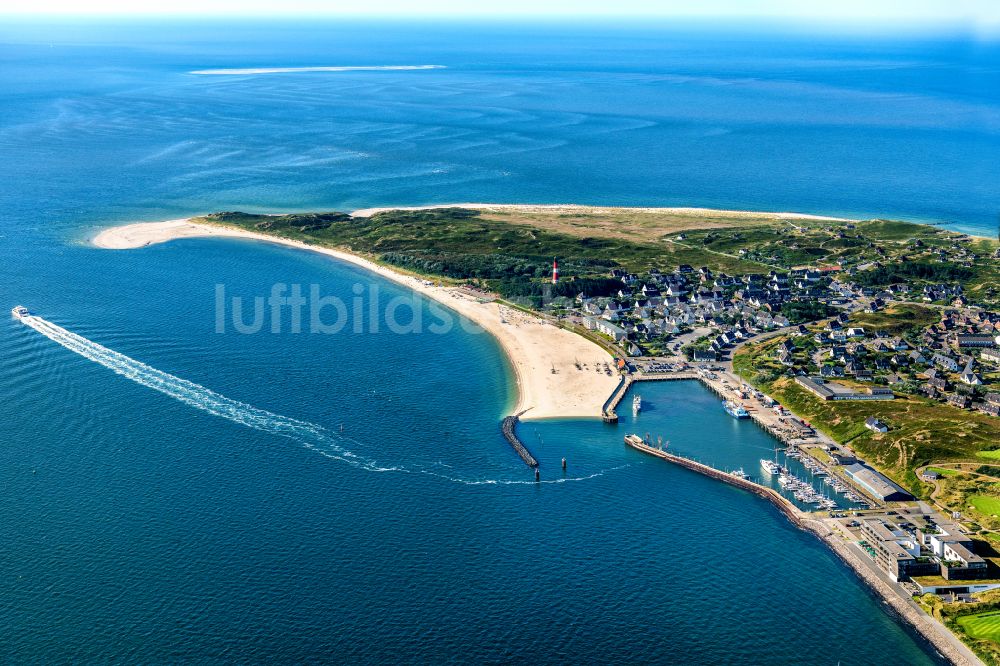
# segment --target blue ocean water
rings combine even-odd
[[[620,439],[628,427],[664,435],[677,449],[731,468],[769,455],[773,442],[753,425],[729,420],[715,398],[693,383],[641,387],[647,410],[618,429],[587,420],[525,424],[522,434],[542,463],[543,483],[535,484],[496,427],[514,398],[510,371],[492,338],[456,327],[443,335],[345,332],[335,335],[215,332],[215,285],[250,300],[279,283],[313,285],[348,300],[355,284],[378,287],[385,298],[406,294],[397,286],[306,252],[234,240],[189,240],[127,252],[94,250],[86,241],[100,227],[123,221],[164,219],[219,209],[278,211],[462,201],[559,202],[641,205],[696,205],[924,219],[993,234],[997,188],[998,77],[996,45],[958,38],[882,40],[675,30],[667,27],[383,24],[43,24],[11,21],[0,28],[0,304],[24,304],[57,326],[242,404],[321,429],[308,441],[242,425],[115,374],[115,358],[94,362],[13,321],[0,322],[0,531],[1,662],[469,661],[916,664],[934,660],[829,552],[758,499],[624,449]],[[445,69],[208,76],[187,73],[205,68],[444,64]]]

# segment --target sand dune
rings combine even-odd
[[[791,212],[764,212],[714,209],[691,207],[608,207],[573,204],[508,204],[486,203],[454,203],[417,206],[399,206],[377,207],[356,210],[351,214],[355,217],[367,217],[377,213],[395,210],[428,210],[451,207],[466,208],[488,212],[519,211],[529,213],[564,213],[587,214],[613,213],[620,212],[689,215],[709,215],[715,217],[728,217],[739,219],[769,217],[777,219],[827,220],[834,221],[857,221],[852,219]]]

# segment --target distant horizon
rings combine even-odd
[[[507,26],[534,26],[550,28],[597,27],[612,30],[640,28],[648,31],[701,32],[752,35],[757,34],[857,36],[876,36],[889,39],[962,37],[993,42],[1000,39],[1000,23],[986,24],[960,20],[942,21],[907,19],[895,20],[889,24],[856,18],[833,20],[802,17],[752,16],[673,16],[657,14],[627,16],[589,14],[570,17],[544,14],[502,15],[400,15],[390,16],[378,14],[243,14],[236,16],[221,14],[179,14],[133,13],[107,14],[6,12],[0,9],[0,18],[23,25],[50,26],[101,26],[108,27],[168,20],[178,24],[239,24],[250,25],[265,22],[291,26],[306,21],[337,23],[382,24],[386,25],[431,22],[437,25],[500,27]]]
[[[946,5],[934,0],[841,0],[837,2],[800,3],[787,0],[763,0],[750,6],[738,0],[709,0],[695,5],[675,0],[620,0],[611,7],[602,0],[526,0],[482,1],[474,4],[445,0],[426,0],[416,6],[408,0],[367,0],[363,2],[312,0],[207,0],[152,0],[142,4],[124,0],[93,0],[82,7],[73,0],[36,0],[27,6],[0,8],[0,16],[8,17],[85,19],[157,18],[250,20],[255,19],[374,19],[407,20],[562,21],[583,22],[589,20],[632,22],[658,20],[674,22],[806,25],[813,28],[860,29],[865,31],[892,32],[902,29],[928,31],[962,28],[975,32],[1000,32],[1000,6],[988,0],[954,0]]]

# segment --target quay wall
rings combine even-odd
[[[697,373],[683,372],[681,373],[639,373],[623,375],[621,380],[615,390],[602,407],[602,419],[607,423],[618,423],[616,409],[633,383],[646,381],[690,380],[699,378]]]
[[[605,423],[618,423],[618,418],[616,409],[634,380],[633,375],[623,375],[618,385],[615,390],[605,403],[602,409],[602,418]]]
[[[633,381],[696,380],[723,400],[730,397],[723,387],[720,379],[711,379],[697,372],[678,372],[676,373],[638,373],[625,377],[632,380],[620,386],[621,392],[616,391],[609,399],[608,404],[615,400],[614,405],[618,404]],[[750,420],[770,435],[787,446],[795,446],[794,441],[803,439],[804,434],[792,433],[773,421],[769,412],[762,412],[757,409],[749,409]],[[870,494],[853,482],[854,481],[837,476],[855,490],[865,503],[873,507],[884,506],[877,499],[873,499]],[[613,421],[607,418],[608,411],[603,412],[605,422],[617,423],[617,415],[612,411]],[[833,474],[826,464],[812,456],[809,456],[829,473]],[[799,448],[807,455],[806,450]]]
[[[827,545],[841,561],[853,571],[875,593],[891,608],[893,613],[952,664],[956,666],[983,666],[982,662],[945,627],[922,611],[909,597],[879,576],[858,559],[861,555],[851,551],[851,545],[836,534],[823,522],[798,509],[794,504],[772,489],[683,457],[674,455],[648,445],[638,435],[627,435],[624,440],[627,445],[637,450],[663,459],[690,470],[743,489],[769,500],[774,505],[797,527],[813,534]]]
[[[749,480],[738,477],[690,459],[675,455],[648,445],[637,436],[631,435],[625,437],[625,443],[631,447],[648,454],[667,460],[680,466],[746,490],[766,499],[776,506],[786,517],[799,527],[804,527],[805,513],[800,510],[786,498],[772,488],[766,487]]]

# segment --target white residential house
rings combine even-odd
[[[616,341],[623,341],[627,336],[625,330],[614,324],[604,320],[597,320],[596,325],[596,330],[612,338]]]
[[[974,371],[972,358],[970,359],[960,376],[960,380],[964,383],[970,385],[983,385],[984,381],[980,375]]]
[[[874,417],[868,417],[865,423],[865,427],[875,432],[884,433],[888,431],[888,427],[885,423],[878,419]]]

